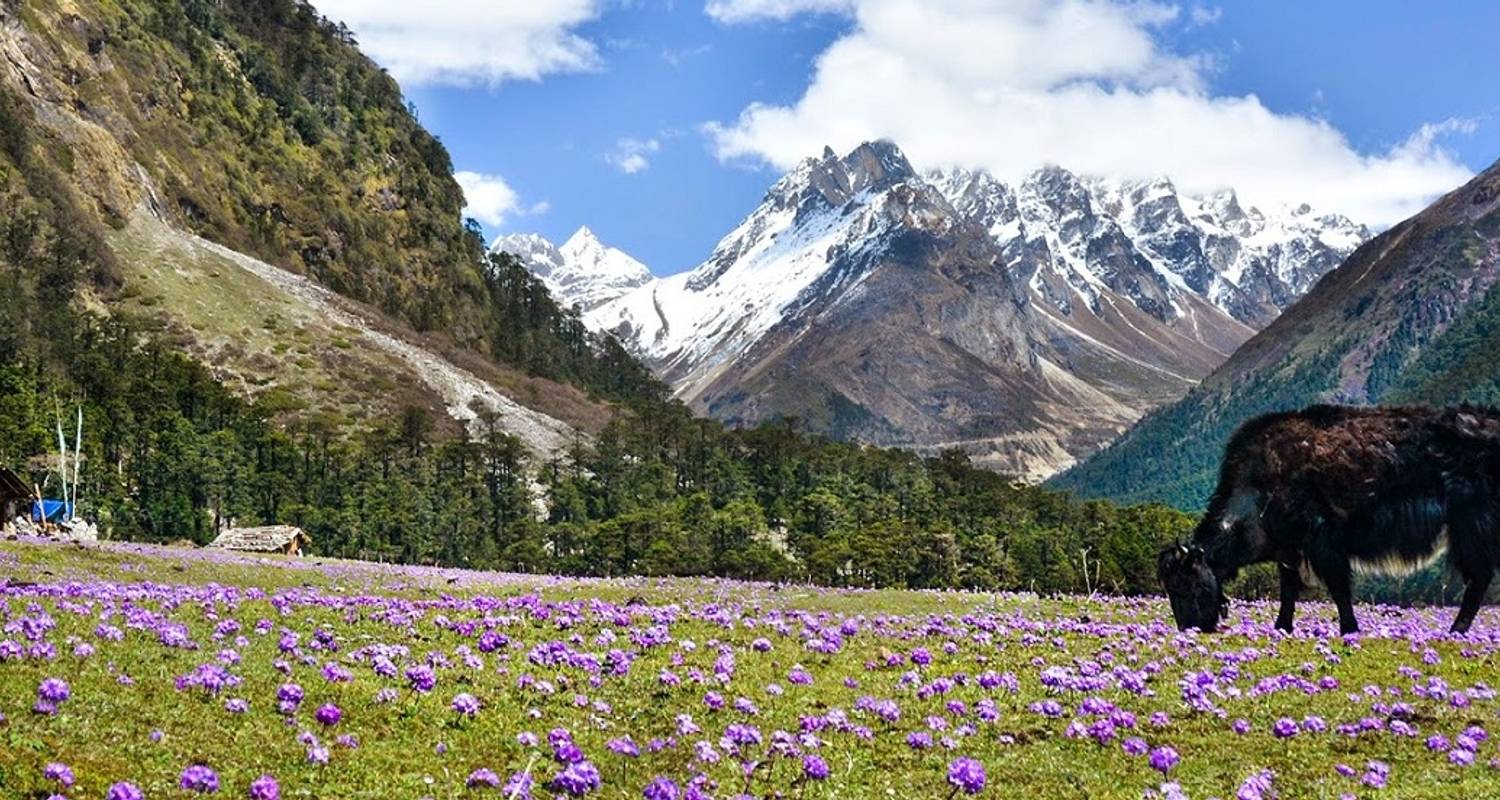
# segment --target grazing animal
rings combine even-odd
[[[1342,634],[1358,630],[1350,596],[1353,569],[1390,573],[1412,572],[1447,554],[1449,564],[1467,585],[1451,631],[1462,634],[1472,625],[1500,559],[1500,411],[1474,407],[1438,409],[1424,407],[1358,408],[1321,405],[1299,411],[1265,415],[1242,425],[1227,445],[1219,482],[1190,541],[1169,546],[1160,553],[1157,566],[1179,628],[1213,632],[1229,606],[1222,588],[1245,565],[1275,561],[1281,586],[1277,628],[1291,631],[1295,603],[1308,575],[1322,581],[1336,605]]]

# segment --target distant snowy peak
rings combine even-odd
[[[586,226],[580,228],[558,248],[539,234],[512,234],[498,238],[491,246],[492,251],[509,253],[514,256],[546,285],[551,293],[565,305],[578,308],[585,313],[653,280],[653,276],[645,265],[618,249],[606,245]]]
[[[1338,214],[1318,214],[1306,205],[1264,213],[1255,207],[1245,208],[1231,189],[1201,196],[1183,195],[1168,178],[1126,182],[1078,175],[1051,165],[1032,173],[1013,188],[983,171],[956,169],[934,171],[926,176],[966,219],[982,225],[1012,258],[1043,256],[1044,269],[1031,274],[1032,287],[1047,296],[1045,282],[1071,286],[1071,291],[1050,293],[1065,312],[1076,295],[1092,306],[1097,300],[1099,282],[1127,295],[1146,311],[1165,320],[1184,312],[1178,294],[1190,290],[1242,322],[1257,328],[1266,324],[1371,235],[1366,228]]]
[[[491,244],[490,251],[500,253],[506,253],[514,256],[537,277],[547,281],[554,273],[565,269],[565,263],[557,247],[540,234],[530,233],[508,234],[498,238]]]

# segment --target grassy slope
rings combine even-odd
[[[217,253],[203,249],[145,213],[138,213],[124,226],[106,235],[124,270],[125,285],[114,307],[147,330],[154,330],[213,368],[216,375],[284,420],[314,420],[334,431],[396,418],[405,408],[425,408],[430,419],[458,431],[458,424],[449,419],[442,400],[409,366],[365,337],[365,330],[379,330],[442,354],[442,339],[418,336],[405,325],[353,300],[340,303],[339,308],[362,323],[352,327],[298,295],[281,289]],[[578,389],[476,357],[458,359],[466,368],[522,403],[588,432],[598,432],[611,412]]]
[[[744,717],[703,707],[704,686],[661,687],[660,670],[710,669],[719,646],[732,647],[739,666],[723,694],[753,698],[761,731],[797,728],[799,717],[835,707],[850,710],[860,695],[897,699],[904,713],[894,725],[851,710],[852,721],[873,727],[874,740],[825,729],[820,752],[834,770],[830,782],[797,788],[793,763],[756,772],[754,792],[778,787],[805,798],[944,797],[944,768],[955,753],[980,758],[990,771],[986,797],[1136,797],[1159,781],[1144,758],[1062,734],[1067,719],[1047,719],[1026,710],[1033,701],[1052,696],[1072,710],[1083,694],[1048,692],[1039,681],[1044,667],[1112,659],[1135,670],[1152,661],[1164,670],[1148,680],[1155,697],[1106,688],[1094,693],[1140,715],[1167,710],[1171,723],[1124,733],[1176,748],[1184,760],[1171,774],[1193,796],[1232,796],[1238,783],[1260,767],[1273,768],[1282,797],[1334,797],[1360,787],[1334,773],[1333,764],[1381,759],[1391,764],[1391,783],[1381,797],[1487,796],[1500,790],[1500,773],[1483,767],[1457,768],[1413,739],[1382,732],[1351,738],[1327,730],[1284,741],[1268,733],[1272,720],[1318,714],[1332,725],[1368,716],[1370,701],[1348,696],[1367,685],[1404,687],[1440,677],[1454,690],[1491,680],[1496,612],[1485,612],[1477,640],[1465,645],[1424,636],[1449,614],[1361,608],[1366,627],[1386,626],[1354,646],[1327,639],[1332,611],[1316,603],[1303,611],[1301,637],[1266,639],[1269,608],[1249,604],[1255,627],[1195,643],[1147,626],[1164,614],[1162,603],[949,593],[833,592],[690,580],[583,581],[121,546],[97,548],[0,541],[0,573],[41,586],[0,589],[0,607],[13,620],[35,602],[57,623],[47,636],[61,651],[56,661],[8,661],[1,667],[0,794],[39,797],[50,789],[39,773],[48,760],[69,763],[80,778],[72,796],[95,797],[113,780],[130,777],[155,797],[180,797],[175,778],[186,763],[201,758],[219,771],[227,796],[240,796],[251,777],[274,771],[287,797],[459,796],[464,775],[482,765],[502,774],[528,767],[544,779],[556,771],[548,756],[516,743],[515,733],[567,727],[604,774],[604,797],[636,797],[652,775],[691,773],[690,742],[717,739],[727,723]],[[518,598],[534,590],[550,602],[583,601],[596,610],[575,626],[502,608],[487,612],[515,649],[484,655],[484,669],[443,668],[436,691],[377,706],[370,699],[385,682],[352,656],[357,647],[378,643],[410,646],[414,656],[438,650],[457,664],[456,646],[475,642],[444,624],[482,619],[470,600]],[[988,693],[971,684],[923,701],[898,685],[909,665],[871,670],[867,664],[918,646],[934,652],[924,678],[988,670],[1016,673],[1019,693],[993,692],[1002,716],[950,750],[910,751],[904,737],[953,698],[972,704]],[[694,651],[674,645],[641,651],[627,677],[608,677],[591,689],[576,670],[528,664],[525,653],[538,643],[579,635],[573,646],[590,651],[634,647],[627,634],[650,623],[641,608],[625,626],[592,600],[619,602],[635,596],[676,609],[666,615],[673,638],[697,642]],[[147,592],[264,590],[235,600],[167,606],[144,596],[131,605],[184,624],[203,650],[165,649],[150,632],[128,628],[119,644],[95,636],[101,605],[86,598],[98,580],[135,583]],[[818,656],[801,648],[794,619],[783,636],[769,626],[725,627],[698,617],[714,609],[765,621],[795,609],[865,620],[838,655]],[[1213,650],[1241,653],[1240,698],[1220,698],[1229,717],[1190,713],[1179,698],[1177,680],[1190,671],[1223,669]],[[248,714],[230,715],[219,700],[171,684],[227,646],[238,650],[243,684],[224,693],[251,700]],[[272,668],[280,630],[297,631],[310,662],[290,667],[309,696],[290,727],[274,709],[275,688],[288,678]],[[1493,700],[1478,698],[1465,710],[1403,692],[1422,732],[1456,736],[1466,725],[1493,719]],[[334,747],[330,766],[309,766],[295,733],[317,727],[310,710],[323,702],[337,702],[346,714],[334,731],[314,731],[330,745],[335,732],[358,736],[358,750]],[[705,730],[662,752],[629,759],[608,753],[604,740],[629,733],[639,745],[673,732],[677,713],[689,713]],[[1338,680],[1339,689],[1309,694],[1296,689],[1251,697],[1254,680],[1286,673]],[[74,695],[55,718],[27,712],[40,679],[66,675]],[[417,603],[411,625],[382,623],[377,610],[392,597]],[[472,721],[456,720],[447,703],[460,690],[477,695],[486,706]],[[517,688],[522,671],[567,687],[552,697]],[[331,684],[317,674],[324,660],[344,663],[356,675],[350,683]],[[211,639],[215,624],[237,619],[248,642]],[[338,655],[306,647],[316,628],[331,632],[340,646]],[[707,771],[737,791],[739,770],[727,759]],[[802,663],[815,677],[811,687],[785,681],[792,663]],[[979,644],[962,616],[994,627],[994,642]],[[575,707],[574,693],[611,704],[608,713]],[[1228,732],[1229,721],[1244,717],[1254,729],[1243,737]],[[304,602],[342,603],[363,594],[367,599],[342,611]],[[262,636],[250,631],[260,618],[272,619],[277,632]],[[69,654],[77,640],[98,648],[87,658]],[[760,635],[774,642],[764,654],[749,646]],[[779,699],[764,691],[772,681],[787,689]],[[1397,674],[1403,664],[1423,673],[1414,680]],[[67,601],[52,588],[76,581]],[[1480,752],[1480,765],[1496,750],[1492,739]],[[115,681],[119,671],[134,678],[128,688]],[[285,614],[271,607],[271,596],[284,599]],[[619,635],[611,644],[596,638],[607,630]],[[885,635],[871,626],[887,614]]]

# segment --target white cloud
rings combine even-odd
[[[709,0],[705,7],[705,13],[721,22],[734,23],[764,19],[785,20],[802,13],[848,13],[854,10],[857,0]]]
[[[1194,26],[1202,26],[1214,24],[1220,20],[1222,16],[1222,8],[1218,7],[1214,7],[1194,6],[1190,11],[1190,20]]]
[[[648,156],[660,151],[660,142],[657,138],[639,139],[626,137],[619,139],[613,152],[605,155],[605,160],[628,175],[638,174],[648,168],[650,163]]]
[[[551,73],[587,71],[599,67],[597,46],[577,33],[573,28],[600,15],[600,0],[499,0],[426,0],[414,3],[407,0],[313,0],[317,10],[331,19],[342,21],[353,30],[362,48],[404,84],[494,84],[513,79],[534,80]]]
[[[502,227],[508,217],[531,215],[544,213],[550,209],[550,203],[542,201],[523,207],[516,192],[499,176],[466,171],[456,171],[454,176],[465,196],[464,215],[475,219],[492,229]]]
[[[886,137],[898,142],[919,168],[956,164],[986,168],[1012,181],[1039,166],[1053,162],[1079,172],[1133,178],[1168,175],[1184,190],[1195,192],[1232,187],[1254,204],[1307,203],[1377,225],[1391,224],[1422,208],[1432,197],[1463,182],[1471,173],[1440,145],[1441,136],[1464,133],[1465,122],[1447,122],[1425,127],[1383,152],[1359,152],[1336,127],[1319,118],[1271,111],[1255,96],[1215,96],[1207,88],[1214,66],[1212,59],[1170,52],[1160,41],[1164,27],[1206,23],[1203,14],[1183,16],[1175,6],[1087,0],[849,0],[854,26],[818,57],[812,79],[801,98],[787,106],[752,104],[733,122],[706,125],[719,158],[759,160],[784,169],[828,144],[841,151],[871,138]],[[799,11],[826,10],[841,4],[819,0],[714,0],[709,12],[722,21],[786,17]]]
[[[661,56],[666,63],[675,68],[690,60],[713,51],[713,46],[710,42],[685,48],[669,48],[662,51]]]

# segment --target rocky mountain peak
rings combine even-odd
[[[622,251],[604,244],[588,226],[582,226],[559,248],[538,234],[513,234],[497,238],[491,247],[492,251],[505,252],[514,256],[545,284],[552,293],[566,304],[588,311],[629,290],[650,282],[653,276],[646,266]]]
[[[1034,475],[1044,474],[1105,441],[1146,409],[1179,396],[1358,243],[1323,241],[1311,215],[1270,227],[1240,208],[1232,194],[1203,198],[1181,194],[1171,180],[1109,181],[1050,165],[1011,186],[985,170],[949,168],[919,175],[894,143],[874,140],[841,155],[828,148],[796,165],[694,270],[629,287],[607,287],[617,294],[584,314],[588,326],[613,333],[676,390],[680,400],[735,424],[795,415],[836,436],[921,447],[958,440],[989,464]],[[1254,229],[1227,230],[1224,217],[1243,217]],[[933,386],[945,386],[943,403],[931,403]],[[1045,408],[1078,411],[1066,420]],[[570,303],[572,289],[555,280]]]
[[[869,189],[875,190],[915,177],[916,173],[900,148],[886,139],[862,143],[841,160],[853,193]]]
[[[598,237],[586,224],[578,228],[564,243],[560,248],[565,251],[578,251],[587,249],[604,247]]]
[[[916,172],[899,148],[889,141],[880,140],[863,143],[841,158],[827,145],[820,157],[806,159],[773,186],[763,202],[782,208],[797,207],[805,215],[823,209],[840,206],[863,192],[879,192],[916,177]]]
[[[545,280],[557,270],[564,268],[564,259],[558,249],[544,237],[535,233],[514,233],[498,237],[491,245],[491,251],[507,253],[514,256],[536,276]]]

